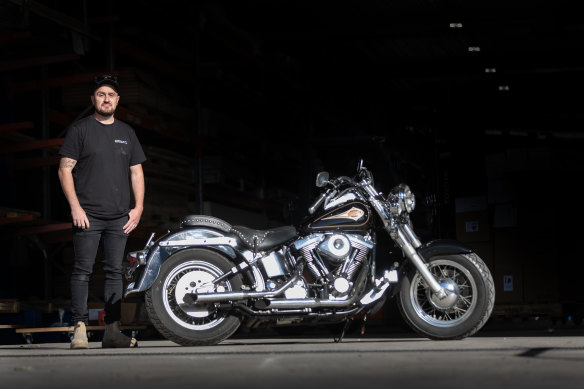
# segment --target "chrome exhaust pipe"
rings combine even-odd
[[[210,303],[226,301],[233,301],[242,300],[250,298],[261,298],[276,297],[292,286],[298,280],[298,275],[296,275],[279,288],[271,291],[253,292],[234,292],[232,291],[228,292],[206,293],[197,294],[195,293],[185,295],[185,303]]]
[[[284,309],[307,308],[335,307],[336,308],[345,307],[354,303],[357,299],[358,295],[356,294],[348,300],[329,300],[331,299],[324,300],[312,298],[308,299],[267,299],[257,302],[255,306],[260,309]]]

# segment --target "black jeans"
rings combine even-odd
[[[73,270],[71,275],[72,319],[73,324],[80,322],[88,323],[88,310],[87,306],[89,281],[92,274],[97,252],[101,240],[103,250],[102,263],[105,276],[104,288],[105,308],[105,316],[104,321],[108,324],[120,320],[121,316],[121,302],[123,291],[122,264],[128,234],[124,234],[123,227],[130,217],[126,216],[118,219],[108,220],[98,219],[88,216],[90,228],[84,230],[74,227],[73,232],[73,240],[75,255]]]

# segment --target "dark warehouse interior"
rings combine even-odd
[[[140,226],[128,242],[128,250],[141,248],[151,232],[176,228],[184,214],[207,214],[258,229],[300,224],[319,189],[314,186],[315,174],[326,169],[332,176],[353,175],[360,158],[375,175],[377,188],[386,193],[401,181],[410,185],[419,200],[413,223],[423,240],[456,238],[479,253],[493,273],[497,294],[493,316],[574,320],[579,326],[584,314],[584,293],[580,275],[584,273],[581,184],[584,174],[584,113],[579,92],[584,89],[584,24],[575,1],[430,0],[250,1],[203,0],[131,1],[4,0],[0,2],[0,183],[0,237],[3,247],[0,262],[0,325],[22,319],[27,307],[39,307],[48,312],[67,305],[72,254],[70,211],[57,177],[59,147],[69,125],[92,112],[89,97],[94,76],[114,73],[120,80],[120,105],[115,117],[133,126],[145,151],[146,201]],[[97,305],[102,285],[98,263],[91,288]]]

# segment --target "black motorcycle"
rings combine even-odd
[[[455,242],[437,240],[422,244],[413,230],[409,214],[415,209],[415,197],[407,185],[402,184],[396,187],[385,197],[374,188],[373,176],[360,161],[355,178],[341,177],[330,179],[327,171],[317,174],[316,186],[325,189],[309,209],[310,217],[298,228],[290,226],[261,230],[232,225],[215,217],[191,214],[183,219],[179,230],[171,232],[154,242],[152,235],[144,250],[129,253],[130,267],[126,275],[129,282],[124,296],[143,293],[149,318],[157,330],[169,340],[185,346],[216,344],[230,337],[244,321],[247,326],[310,325],[348,322],[357,315],[376,311],[384,304],[387,297],[397,297],[397,305],[405,321],[419,334],[432,339],[461,339],[476,333],[490,317],[495,300],[494,283],[488,268],[476,253]],[[376,230],[384,229],[404,254],[378,277],[375,267]]]

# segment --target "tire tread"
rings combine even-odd
[[[233,334],[239,326],[239,322],[236,326],[223,333],[220,333],[214,336],[196,339],[189,339],[176,334],[169,329],[167,327],[162,319],[157,316],[152,294],[153,294],[154,284],[152,288],[145,292],[145,305],[150,321],[159,333],[167,339],[183,346],[205,346],[214,345],[219,343]],[[208,251],[210,250],[199,249],[199,251]],[[219,253],[213,252],[215,254]]]
[[[473,335],[481,329],[490,317],[494,306],[495,298],[495,287],[493,278],[486,264],[475,252],[467,254],[460,254],[463,256],[473,264],[479,272],[484,282],[487,295],[486,309],[484,311],[483,315],[471,329],[457,336],[438,336],[432,335],[420,329],[409,320],[405,311],[401,303],[397,304],[402,317],[404,317],[412,329],[418,334],[424,337],[434,340],[459,340]]]

